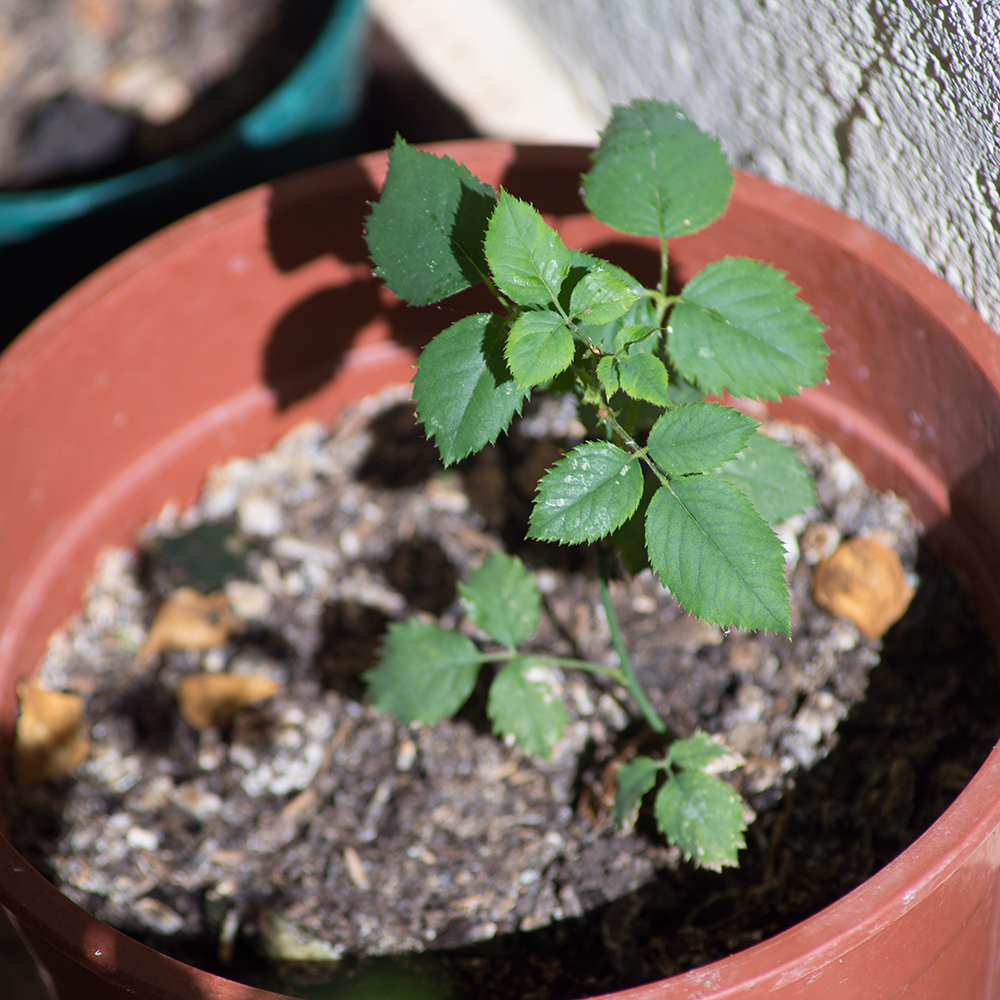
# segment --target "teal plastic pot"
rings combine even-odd
[[[365,20],[364,0],[336,0],[318,38],[296,68],[270,95],[221,134],[185,152],[132,171],[88,183],[45,190],[0,194],[0,247],[29,241],[70,221],[88,217],[111,205],[126,204],[131,212],[174,201],[179,205],[175,218],[202,204],[262,181],[328,159],[352,154],[350,126],[359,113],[364,82],[363,47]]]

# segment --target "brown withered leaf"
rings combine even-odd
[[[198,673],[186,677],[178,687],[177,698],[181,715],[194,727],[201,730],[212,728],[225,728],[240,710],[262,702],[281,690],[282,685],[264,675],[242,675],[211,673]]]
[[[223,645],[238,625],[238,621],[231,613],[225,593],[220,591],[205,596],[190,587],[181,587],[171,593],[161,606],[150,628],[149,634],[138,655],[140,663],[145,663],[163,650],[176,649],[205,650]]]
[[[899,557],[893,549],[875,539],[855,537],[840,544],[836,550],[816,567],[813,583],[813,597],[819,605],[833,614],[850,619],[868,638],[879,638],[904,614],[913,596],[914,590],[907,582]]]
[[[34,677],[19,682],[15,688],[21,709],[16,725],[14,751],[14,770],[17,783],[23,786],[40,783],[52,777],[69,772],[85,760],[90,750],[83,700],[79,695],[45,690]]]

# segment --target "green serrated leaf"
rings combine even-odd
[[[664,762],[639,755],[620,767],[617,771],[615,801],[613,815],[615,823],[620,826],[627,825],[634,818],[643,797],[655,784],[657,773],[664,768]]]
[[[473,643],[462,635],[435,624],[412,620],[390,625],[380,653],[378,665],[364,675],[370,700],[380,710],[392,713],[405,723],[416,721],[432,724],[455,713],[467,699],[473,689],[481,662],[481,655]]]
[[[668,328],[668,350],[672,362],[682,376],[713,395],[727,390],[734,395],[776,400],[782,395],[794,395],[824,379],[828,349],[822,337],[823,325],[797,295],[799,289],[785,277],[785,273],[769,265],[744,258],[726,258],[709,265],[688,282],[672,312]]]
[[[664,413],[656,422],[650,432],[648,440],[649,454],[663,470],[672,476],[680,476],[712,469],[738,455],[759,425],[756,420],[732,408],[715,403],[694,402],[674,408]]]
[[[602,268],[595,268],[587,273],[574,285],[570,298],[570,311],[574,318],[586,324],[603,324],[614,321],[626,313],[639,296],[624,280]]]
[[[698,770],[677,772],[665,783],[656,796],[654,810],[659,828],[669,841],[681,849],[686,859],[693,861],[696,866],[718,871],[725,866],[737,866],[738,851],[745,846],[744,832],[747,825],[744,815],[745,806],[739,796],[721,779]]]
[[[563,733],[569,717],[557,689],[556,679],[552,670],[543,660],[533,657],[516,657],[509,662],[493,680],[488,697],[487,712],[493,724],[494,731],[502,735],[511,735],[523,750],[548,758],[555,744]]]
[[[561,287],[569,272],[572,259],[571,254],[556,231],[546,224],[537,209],[502,190],[486,231],[484,246],[487,259],[497,287],[519,305],[536,305],[557,302]]]
[[[523,390],[540,384],[565,370],[572,362],[575,351],[575,343],[572,333],[558,313],[544,309],[523,312],[517,317],[510,330],[505,351],[508,366]]]
[[[453,160],[418,150],[397,136],[389,158],[389,169],[380,199],[366,221],[366,240],[378,274],[398,297],[417,305],[436,302],[484,279],[489,274],[482,244],[496,201],[495,191]]]
[[[593,165],[583,180],[584,201],[596,218],[623,232],[665,238],[696,232],[716,219],[724,211],[732,189],[732,174],[718,141],[701,132],[676,105],[638,99],[626,107],[616,106],[593,157]]]
[[[609,398],[620,390],[620,376],[616,357],[607,354],[599,360],[596,372],[598,379],[605,391],[605,395]]]
[[[418,371],[413,380],[418,417],[437,446],[443,462],[447,466],[491,443],[508,427],[513,416],[520,411],[527,394],[519,388],[506,366],[503,355],[506,332],[505,320],[491,314],[476,314],[459,320],[434,338],[420,354]]]
[[[745,494],[732,484],[713,476],[693,476],[676,480],[656,492],[646,513],[646,534],[650,563],[662,582],[690,612],[711,623],[755,630],[765,630],[790,635],[790,604],[783,571],[784,555],[781,542],[752,506]]]
[[[611,443],[598,441],[580,444],[557,462],[542,478],[529,523],[529,537],[569,544],[593,541],[610,533],[624,523],[637,507],[643,492],[643,475],[637,459]]]
[[[669,392],[669,374],[663,362],[653,354],[641,353],[633,355],[625,354],[617,358],[621,390],[633,399],[643,400],[658,406],[664,407],[672,405]]]
[[[734,459],[723,465],[719,473],[720,477],[734,484],[746,494],[757,511],[769,524],[778,524],[816,502],[814,483],[809,471],[798,458],[794,450],[781,442],[758,432],[750,438],[746,448]]]
[[[498,642],[510,648],[515,648],[533,633],[538,624],[541,610],[540,594],[534,577],[519,558],[500,552],[493,552],[459,589],[468,615],[476,625]]]
[[[687,738],[675,740],[669,748],[667,759],[669,763],[681,769],[710,771],[712,764],[723,758],[733,757],[732,751],[716,742],[706,732],[700,731]]]

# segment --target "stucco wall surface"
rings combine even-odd
[[[733,164],[808,193],[869,224],[913,253],[963,294],[998,331],[1000,321],[1000,0],[896,0],[510,0],[532,23],[603,118],[611,104],[646,95],[677,102],[703,127],[719,136]]]

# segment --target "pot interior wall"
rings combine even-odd
[[[125,255],[67,296],[3,357],[0,374],[0,746],[8,746],[15,716],[14,682],[37,665],[49,634],[76,609],[100,548],[129,542],[138,526],[168,501],[191,502],[207,466],[228,456],[260,450],[305,416],[331,417],[345,404],[389,382],[408,382],[418,345],[449,320],[447,310],[404,308],[370,278],[361,232],[368,201],[375,197],[385,164],[378,156],[249,192],[180,223]],[[905,254],[821,206],[789,193],[778,198],[762,182],[740,176],[733,203],[723,221],[673,246],[671,278],[683,281],[711,259],[728,254],[766,259],[788,271],[829,329],[829,382],[771,411],[809,424],[838,443],[875,485],[906,495],[949,561],[973,584],[988,623],[1000,621],[995,497],[1000,495],[1000,405],[994,334],[946,288],[926,287],[925,274]],[[644,241],[620,237],[582,214],[576,178],[587,162],[585,151],[522,149],[488,143],[452,149],[483,177],[533,201],[558,222],[569,244],[587,247],[645,273],[656,266],[655,255]],[[958,324],[958,342],[947,330]]]

